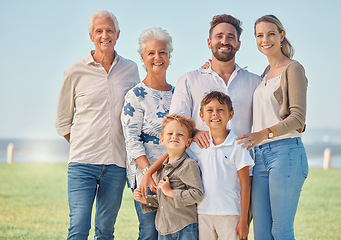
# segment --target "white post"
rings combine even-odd
[[[14,145],[15,144],[11,143],[8,145],[7,152],[7,163],[10,164],[14,163]]]
[[[323,169],[327,170],[330,169],[331,169],[331,150],[330,148],[326,148],[324,151]]]

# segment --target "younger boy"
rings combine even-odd
[[[134,194],[134,199],[142,203],[142,209],[144,212],[157,210],[155,222],[156,228],[159,233],[158,239],[198,240],[198,230],[197,203],[201,201],[203,197],[203,187],[201,179],[199,166],[195,160],[188,158],[185,149],[190,145],[195,125],[193,119],[188,119],[182,116],[174,115],[166,117],[161,127],[161,144],[165,145],[169,156],[164,162],[162,167],[158,172],[156,182],[158,182],[157,191],[157,195],[152,196],[142,197],[141,192],[139,188],[135,189]]]
[[[193,143],[187,151],[190,157],[197,159],[202,173],[202,177],[205,193],[203,200],[198,204],[199,224],[199,240],[210,240],[219,238],[221,240],[230,239],[247,239],[249,229],[247,223],[250,192],[249,179],[249,169],[254,163],[247,150],[238,145],[235,139],[237,136],[230,130],[226,129],[228,121],[232,119],[234,113],[231,100],[226,94],[216,91],[212,91],[203,98],[201,102],[200,115],[201,120],[209,127],[211,140],[210,145],[207,149],[200,149],[197,144]]]

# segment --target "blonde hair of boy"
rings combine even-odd
[[[163,135],[164,131],[165,128],[167,124],[173,121],[175,121],[179,123],[183,126],[185,126],[188,132],[189,136],[190,139],[191,137],[192,139],[195,128],[195,123],[193,119],[191,118],[187,118],[181,115],[174,114],[170,115],[167,115],[163,121],[162,125],[161,126],[161,136]]]

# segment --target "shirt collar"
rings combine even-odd
[[[210,138],[210,147],[215,148],[223,147],[225,146],[229,146],[233,145],[234,142],[236,137],[238,137],[231,131],[233,130],[228,130],[230,131],[224,142],[218,145],[215,145],[213,142],[212,135],[211,137],[211,132],[209,132]]]
[[[201,69],[199,69],[201,73],[206,74],[215,74],[219,76],[213,69],[212,71],[211,65],[211,63],[209,67],[210,68],[204,69],[199,68]],[[235,64],[235,68],[234,72],[238,73],[242,68],[240,68],[240,67],[236,62]],[[246,68],[245,66],[244,70]]]
[[[93,56],[94,50],[91,50],[85,59],[84,58],[85,64],[89,65],[90,64],[97,66],[103,66],[99,63],[95,62],[95,59],[94,61]],[[115,50],[115,58],[112,65],[114,65],[119,61],[120,57]]]
[[[165,166],[168,164],[172,166],[174,168],[178,167],[187,157],[188,159],[188,156],[186,152],[184,152],[178,159],[172,162],[169,162],[169,157],[167,157],[163,163],[164,167]]]

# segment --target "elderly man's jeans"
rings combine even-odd
[[[114,226],[119,209],[120,209],[124,187],[126,182],[126,169],[115,165],[98,165],[78,163],[69,163],[68,168],[68,197],[70,212],[70,225],[67,239],[78,240],[83,240],[87,239],[91,225],[91,219],[92,207],[96,196],[95,234],[94,239],[114,239]]]
[[[279,240],[291,240],[295,239],[293,225],[301,190],[304,182],[308,174],[308,166],[306,153],[304,147],[300,138],[287,138],[255,147],[255,164],[253,173],[252,194],[252,204],[253,212],[254,232],[255,240],[270,240],[274,239]]]

